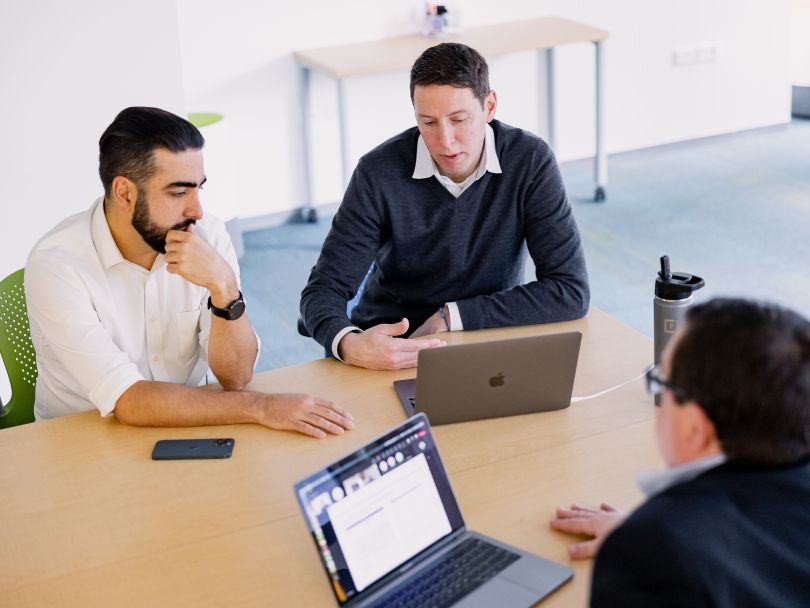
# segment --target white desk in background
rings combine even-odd
[[[351,171],[349,164],[344,81],[348,77],[399,69],[410,69],[414,61],[425,49],[443,42],[459,42],[476,49],[484,56],[490,56],[530,50],[537,50],[545,55],[547,108],[545,116],[548,126],[548,144],[555,148],[555,119],[554,96],[555,87],[554,48],[566,44],[591,42],[595,45],[596,113],[595,202],[606,198],[607,170],[604,131],[604,41],[608,35],[606,31],[573,21],[556,17],[543,17],[521,21],[502,23],[467,29],[456,35],[440,39],[416,35],[399,36],[380,40],[295,52],[295,56],[301,71],[301,88],[305,183],[305,219],[315,222],[318,216],[312,205],[312,168],[310,112],[310,79],[312,70],[317,70],[335,79],[337,84],[343,187],[347,187]]]

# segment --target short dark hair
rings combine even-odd
[[[669,379],[685,393],[679,402],[696,401],[713,422],[723,450],[729,458],[760,464],[788,464],[810,456],[810,322],[797,313],[773,304],[736,299],[718,298],[690,309],[684,331],[675,348]]]
[[[490,91],[488,70],[488,66],[482,55],[470,47],[459,43],[443,43],[426,49],[412,67],[410,77],[410,95],[413,102],[415,86],[448,85],[459,88],[470,88],[483,107],[486,98]]]
[[[129,107],[120,112],[103,133],[99,141],[99,172],[106,198],[110,196],[113,179],[118,176],[124,176],[140,186],[154,174],[154,149],[163,148],[173,152],[202,149],[204,142],[204,138],[198,129],[188,121],[167,111],[150,107]]]

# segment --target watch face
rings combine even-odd
[[[245,310],[245,302],[241,297],[232,303],[228,310],[229,314],[228,318],[231,320],[235,320],[241,317]]]
[[[239,297],[235,300],[226,308],[218,308],[213,305],[209,296],[208,307],[214,315],[227,320],[237,320],[242,316],[245,310],[245,303],[242,295],[240,291]]]

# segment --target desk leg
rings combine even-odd
[[[606,201],[607,172],[607,163],[605,145],[604,122],[604,41],[595,41],[596,57],[595,68],[596,82],[596,141],[595,174],[596,188],[593,201],[598,202]]]
[[[318,221],[317,213],[313,204],[311,140],[310,89],[311,70],[307,66],[300,64],[299,92],[301,107],[302,146],[303,156],[304,202],[302,209],[302,216],[305,222],[314,223]]]
[[[544,50],[545,60],[546,82],[546,99],[547,141],[553,151],[556,147],[556,140],[555,125],[556,121],[555,114],[555,84],[554,61],[554,48],[549,48]]]
[[[337,78],[338,107],[339,121],[339,133],[341,145],[341,158],[342,174],[344,193],[348,186],[350,174],[349,165],[349,158],[347,126],[344,79],[342,78]]]

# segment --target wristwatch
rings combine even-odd
[[[208,300],[208,307],[215,316],[231,321],[239,319],[245,313],[245,303],[241,292],[240,290],[238,298],[233,301],[225,308],[219,308],[213,305],[210,296]]]

